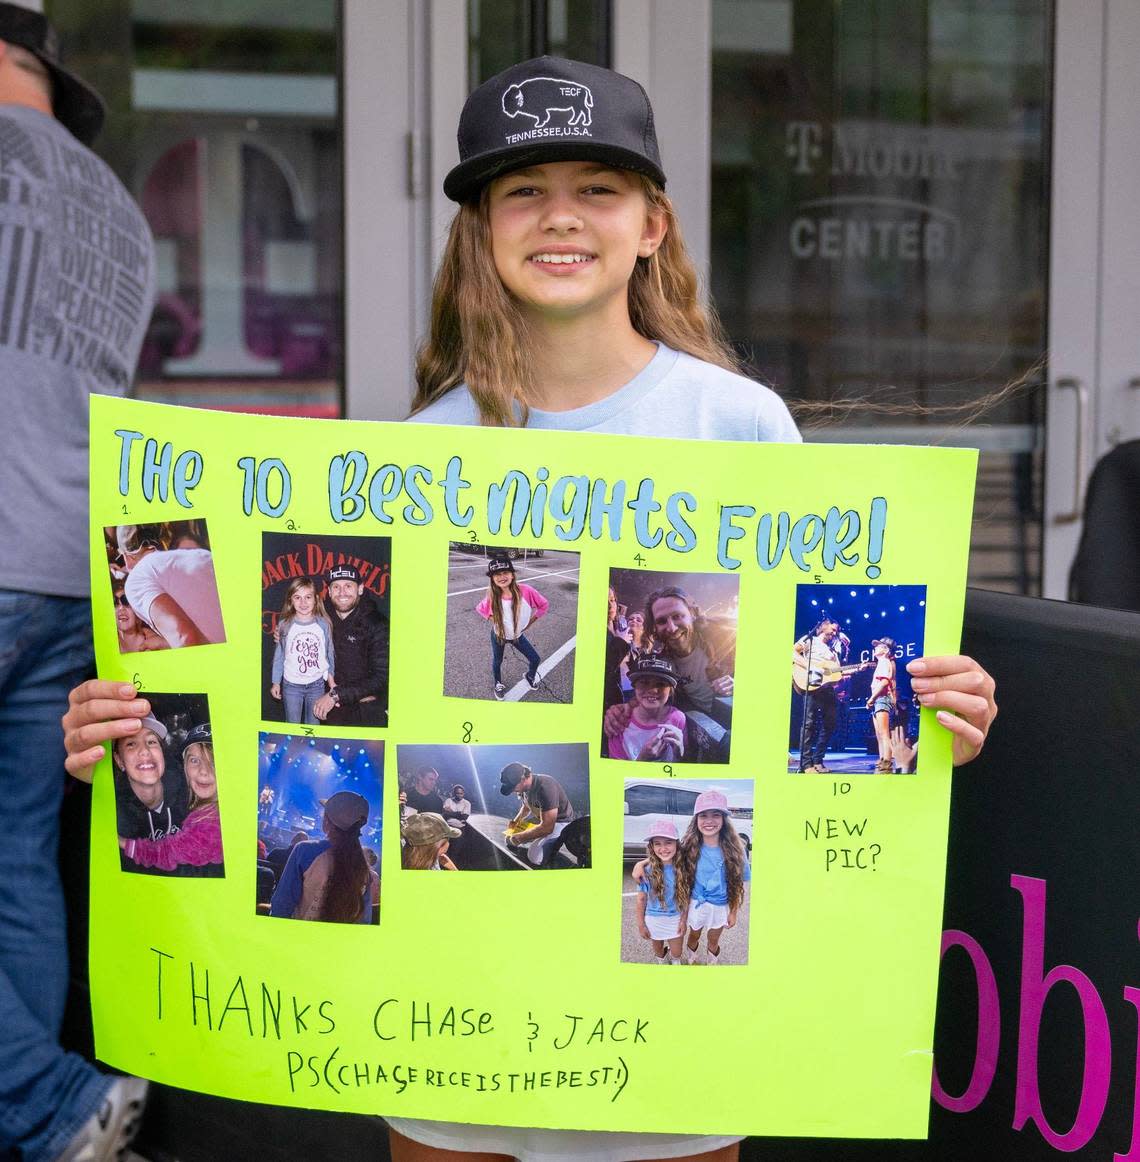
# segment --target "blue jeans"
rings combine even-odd
[[[282,694],[286,722],[299,724],[314,725],[319,723],[314,711],[317,700],[326,692],[326,681],[320,678],[311,683],[305,684],[296,684],[282,680]]]
[[[524,656],[528,663],[527,678],[532,681],[535,677],[540,663],[539,654],[525,636],[520,634],[517,638],[509,642]],[[493,628],[490,633],[492,649],[492,663],[493,679],[496,684],[501,684],[501,669],[506,642],[500,641]]]
[[[60,805],[65,777],[63,738],[59,720],[67,706],[68,691],[89,674],[93,662],[88,601],[0,589],[0,1150],[20,1149],[26,1162],[55,1159],[86,1120],[99,1109],[112,1081],[84,1059],[61,1049],[57,1041],[68,988],[67,948],[64,903],[57,867]]]

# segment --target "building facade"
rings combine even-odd
[[[961,443],[982,448],[971,573],[974,584],[1064,597],[1086,479],[1096,459],[1120,441],[1140,437],[1140,232],[1131,192],[1140,187],[1140,6],[1131,0],[341,0],[45,0],[75,67],[109,98],[110,124],[98,146],[142,203],[159,245],[159,300],[141,362],[139,393],[148,399],[291,414],[398,420],[408,412],[414,351],[425,325],[432,272],[452,210],[439,185],[454,161],[457,114],[469,89],[514,60],[545,51],[610,65],[643,81],[655,105],[669,189],[728,334],[755,374],[794,402],[810,440]]]

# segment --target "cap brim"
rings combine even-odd
[[[36,55],[51,74],[53,85],[53,112],[55,117],[82,144],[89,145],[95,140],[102,128],[105,118],[105,105],[98,93],[78,77],[54,62],[37,54]]]
[[[444,193],[451,201],[462,202],[472,200],[489,181],[504,174],[546,162],[563,161],[597,161],[617,168],[645,174],[664,189],[666,181],[663,171],[638,154],[613,145],[574,138],[570,140],[551,140],[537,143],[532,147],[509,146],[501,150],[482,154],[458,165],[449,172],[444,181]]]

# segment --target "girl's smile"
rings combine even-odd
[[[639,678],[634,683],[634,691],[638,702],[647,709],[656,709],[667,703],[669,698],[670,686],[665,682]]]
[[[303,617],[310,615],[313,611],[315,603],[315,595],[312,589],[303,588],[298,590],[293,594],[292,601],[293,607],[297,614]]]
[[[716,810],[701,811],[697,816],[697,827],[706,842],[710,842],[718,836],[723,826],[724,817],[720,811]]]
[[[500,588],[505,590],[509,589],[514,575],[508,571],[498,572],[492,575],[492,581]]]
[[[598,312],[628,321],[627,286],[638,257],[653,254],[666,232],[663,214],[650,209],[637,177],[593,162],[552,162],[507,174],[491,183],[488,204],[492,257],[502,283],[527,313],[542,321]]]
[[[651,841],[653,850],[660,860],[664,863],[668,863],[672,861],[677,850],[678,844],[676,840],[666,837],[654,837]]]

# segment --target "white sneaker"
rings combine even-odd
[[[705,963],[708,965],[716,965],[720,963],[720,952],[712,953],[714,952],[708,951]]]
[[[507,692],[507,688],[505,684],[501,683],[496,683],[494,687],[494,696],[496,700],[503,700]]]
[[[686,952],[685,963],[691,965],[701,965],[706,962],[700,948],[694,949],[689,949],[686,945]]]
[[[145,1079],[128,1076],[117,1076],[99,1110],[89,1118],[58,1157],[55,1162],[111,1162],[122,1158],[138,1131],[149,1085]]]

